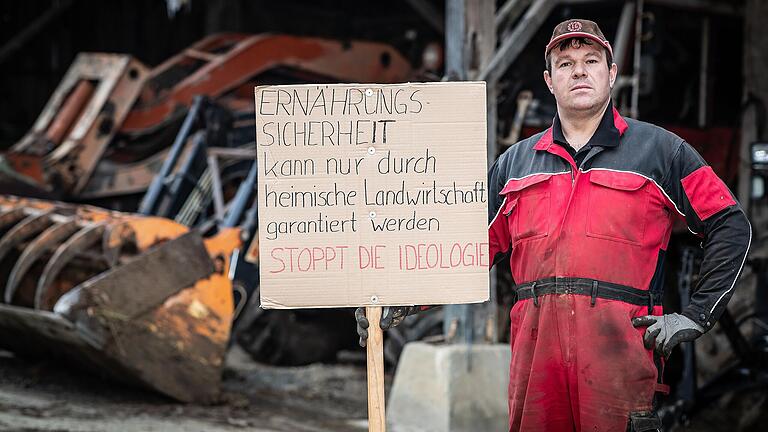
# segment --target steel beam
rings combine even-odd
[[[617,32],[612,45],[614,57],[614,61],[617,65],[618,73],[621,74],[623,69],[625,59],[629,45],[629,37],[631,33],[635,11],[635,1],[629,1],[624,4],[617,28]]]
[[[505,39],[490,61],[477,78],[479,80],[484,80],[490,83],[496,83],[527,45],[549,15],[558,2],[554,0],[535,0],[532,4],[513,31]]]
[[[509,23],[514,23],[520,16],[525,9],[530,5],[532,0],[507,0],[499,9],[495,17],[495,24],[497,33],[501,34],[504,27]]]
[[[496,31],[494,9],[494,2],[482,0],[447,0],[446,5],[445,48],[446,74],[445,79],[454,81],[467,80],[479,80],[478,75],[485,69],[493,54],[496,43]],[[486,327],[495,329],[495,279],[491,277],[491,302],[480,305],[450,305],[446,307],[444,318],[444,333],[449,341],[464,343],[473,343],[476,339],[475,335],[484,335]],[[487,91],[487,145],[489,164],[494,161],[496,153],[496,91],[495,82],[488,82],[486,87]],[[495,335],[485,335],[485,339],[494,340]],[[485,325],[491,319],[492,325]]]

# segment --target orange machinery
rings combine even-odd
[[[79,54],[32,128],[0,161],[6,192],[85,202],[106,197],[120,202],[121,197],[146,191],[157,173],[161,187],[185,166],[185,153],[192,147],[204,153],[198,158],[209,165],[199,176],[183,175],[208,181],[187,189],[188,196],[170,198],[181,202],[177,215],[150,210],[143,215],[112,211],[86,205],[0,195],[0,347],[24,354],[54,355],[122,380],[144,385],[181,401],[211,402],[217,398],[223,357],[231,334],[235,311],[233,291],[242,291],[229,266],[243,256],[257,266],[258,259],[254,221],[238,222],[238,217],[253,203],[255,163],[248,143],[235,142],[228,148],[202,142],[214,126],[203,121],[198,132],[191,130],[201,95],[232,111],[252,113],[254,84],[290,82],[403,82],[412,76],[409,64],[395,49],[379,43],[336,41],[280,35],[225,34],[208,37],[152,70],[125,54]],[[250,165],[248,179],[235,181],[236,196],[224,192],[219,170],[238,163]],[[240,130],[251,130],[252,116],[240,116]],[[179,192],[172,188],[152,197],[152,203]],[[186,213],[210,217],[206,224]],[[211,215],[200,209],[213,202]],[[153,216],[159,213],[177,220]]]
[[[233,110],[252,110],[254,85],[281,82],[401,82],[413,77],[409,62],[390,46],[378,43],[355,41],[346,42],[282,35],[219,34],[205,38],[153,69],[149,69],[128,55],[83,53],[78,56],[29,132],[4,155],[5,164],[0,164],[0,174],[5,177],[3,192],[10,193],[21,187],[38,196],[84,200],[144,192],[150,183],[194,97],[204,95]]]

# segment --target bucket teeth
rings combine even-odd
[[[228,268],[232,252],[242,247],[240,230],[233,228],[222,229],[216,236],[205,239],[197,232],[168,219],[103,210],[99,208],[0,195],[0,348],[35,356],[59,356],[117,379],[145,386],[182,401],[211,402],[218,396],[224,354],[229,340],[233,313],[232,283],[223,270]]]
[[[34,308],[43,310],[52,311],[55,303],[64,292],[55,289],[54,284],[60,273],[71,260],[78,254],[92,247],[101,239],[106,229],[106,222],[100,222],[82,228],[71,236],[57,248],[46,264],[37,283],[34,300]]]
[[[23,207],[15,207],[3,211],[0,215],[0,229],[5,230],[6,228],[15,224],[27,216],[26,215]]]
[[[14,265],[9,276],[6,286],[4,297],[5,303],[13,303],[20,283],[30,268],[43,254],[52,250],[59,246],[61,242],[73,234],[78,229],[76,221],[71,219],[55,224],[46,229],[26,246],[21,255]],[[25,306],[32,306],[34,301],[34,290],[35,286],[31,285],[27,293],[20,293],[22,298],[18,300],[20,305]]]
[[[0,240],[0,262],[10,252],[13,247],[17,246],[28,238],[41,232],[52,224],[51,213],[48,211],[43,213],[30,215],[23,219],[6,233]]]

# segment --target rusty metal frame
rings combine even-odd
[[[216,98],[240,86],[256,75],[277,67],[288,67],[331,80],[357,82],[396,82],[407,80],[411,73],[410,64],[390,45],[371,42],[357,42],[343,43],[338,41],[282,35],[269,35],[219,34],[203,39],[188,49],[157,67],[148,80],[150,86],[165,72],[192,59],[206,63],[182,80],[167,88],[162,88],[163,95],[148,103],[139,102],[139,106],[128,115],[120,131],[129,134],[138,134],[157,129],[179,112],[183,114],[198,94]],[[201,56],[200,52],[212,55]]]
[[[169,155],[170,149],[166,148],[141,161],[124,164],[103,161],[97,165],[93,174],[86,185],[79,194],[79,198],[88,199],[124,195],[144,192],[158,173],[163,162]],[[191,146],[186,146],[182,151],[181,158],[186,158]]]
[[[24,165],[14,163],[14,155],[36,156],[46,172],[46,178],[35,180],[49,185],[52,175],[58,177],[66,191],[76,193],[84,187],[97,163],[138,96],[148,72],[143,65],[128,55],[81,53],[77,57],[29,132],[16,144],[12,147],[6,157],[19,173],[26,174]],[[96,83],[89,100],[71,126],[62,143],[57,145],[48,141],[46,134],[74,91],[84,81]]]
[[[125,135],[130,141],[154,132],[179,120],[189,109],[195,96],[221,97],[239,88],[260,74],[278,67],[301,75],[310,80],[365,82],[400,82],[410,78],[412,70],[406,59],[390,45],[371,42],[347,42],[282,35],[253,35],[229,33],[207,37],[150,71],[130,56],[122,55],[83,53],[78,56],[31,129],[5,156],[13,171],[49,193],[59,193],[64,196],[84,198],[98,198],[140,192],[151,182],[159,156],[127,164],[102,160],[105,151],[117,132]],[[175,67],[183,69],[183,79],[170,78]],[[64,139],[59,144],[49,138],[63,135]]]

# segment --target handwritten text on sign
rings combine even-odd
[[[436,304],[474,302],[486,300],[488,270],[485,90],[484,83],[433,83],[392,85],[329,85],[267,86],[256,88],[256,132],[258,171],[259,237],[262,306],[267,307],[323,307],[374,304]]]

